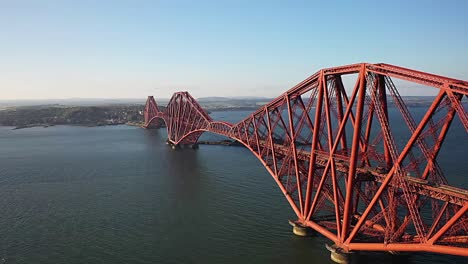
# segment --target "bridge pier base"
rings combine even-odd
[[[326,248],[331,252],[331,255],[330,256],[332,261],[339,264],[347,264],[351,263],[351,259],[352,253],[343,251],[341,248],[336,245],[328,246],[330,245],[326,244]]]
[[[310,228],[306,226],[300,225],[300,224],[293,221],[289,220],[289,224],[293,227],[293,234],[298,235],[296,236],[307,237],[312,236],[314,233],[314,231]]]
[[[177,144],[170,143],[169,144],[173,150],[176,150],[181,148],[179,144],[175,145]]]
[[[199,145],[197,143],[193,144],[175,144],[171,142],[168,139],[166,142],[167,146],[168,145],[173,149],[175,150],[183,148],[187,148],[198,149],[199,147]]]

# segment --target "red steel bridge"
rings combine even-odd
[[[185,144],[195,144],[202,133],[210,132],[226,136],[241,143],[257,157],[275,181],[297,216],[296,225],[314,230],[334,242],[334,247],[342,252],[363,251],[378,251],[401,252],[419,251],[468,256],[468,190],[450,185],[447,177],[438,162],[439,153],[447,136],[456,124],[461,132],[460,144],[467,143],[468,119],[463,99],[468,96],[468,82],[386,64],[362,63],[320,70],[236,124],[213,120],[188,92],[176,92],[162,112],[152,96],[148,97],[144,112],[145,128],[167,127],[168,141],[174,146]],[[395,86],[402,80],[410,84],[408,88],[432,90],[437,92],[430,105],[418,116],[411,112]],[[465,187],[467,179],[458,175]],[[345,89],[347,82],[352,83]]]

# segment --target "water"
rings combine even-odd
[[[12,130],[6,127],[0,128],[0,257],[0,263],[332,263],[324,246],[324,238],[301,238],[293,235],[287,221],[294,218],[294,214],[271,177],[251,153],[245,148],[216,146],[202,146],[197,150],[172,151],[165,143],[166,135],[164,130],[146,130],[135,127],[121,126],[87,128],[83,127],[57,126],[57,127]],[[415,254],[409,263],[442,263],[461,262],[462,258],[428,254]],[[245,116],[245,112],[215,112],[211,115],[216,119],[235,121]],[[361,263],[381,263],[383,254],[362,259]],[[207,134],[204,139],[217,138]]]

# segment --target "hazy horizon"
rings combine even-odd
[[[0,111],[2,108],[30,106],[46,106],[50,105],[67,106],[95,106],[127,104],[146,104],[146,97],[144,98],[69,98],[47,99],[38,99],[0,100]],[[233,102],[269,102],[275,98],[267,97],[255,97],[257,96],[249,97],[238,96],[230,97],[220,97],[214,96],[212,97],[203,97],[195,98],[199,103],[204,104],[217,103],[219,104]],[[171,98],[155,98],[158,104],[163,105],[167,104]],[[403,98],[425,98],[427,97],[432,98],[435,96],[429,95],[423,96],[403,96]]]
[[[30,0],[0,1],[0,57],[0,100],[41,100],[75,98],[144,99],[148,94],[167,99],[176,91],[189,91],[195,98],[216,96],[229,97],[241,95],[274,98],[322,68],[365,62],[374,63],[383,62],[459,79],[468,79],[467,29],[468,19],[463,11],[468,9],[468,1],[445,1],[422,4],[417,1],[402,1],[381,2],[369,1],[335,2],[271,1],[239,1],[233,2],[207,1],[54,1],[34,1]],[[402,95],[434,95],[434,90],[418,91],[403,83],[398,89]]]

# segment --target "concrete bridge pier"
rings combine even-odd
[[[175,144],[168,140],[166,140],[166,144],[168,145],[174,150],[180,149],[180,144]]]
[[[190,144],[175,144],[167,140],[166,143],[167,144],[174,150],[181,149],[181,148],[185,148],[198,149],[199,147],[198,143]]]
[[[180,149],[180,145],[176,144],[178,145],[174,144],[171,144],[171,148],[174,150]]]
[[[326,248],[330,251],[331,255],[331,260],[339,264],[347,264],[351,263],[353,253],[351,252],[346,252],[335,244],[331,246],[327,244],[325,244]]]
[[[315,232],[314,231],[314,230],[309,227],[301,225],[300,223],[289,220],[289,224],[293,227],[293,234],[298,235],[296,236],[306,237],[313,236]]]

